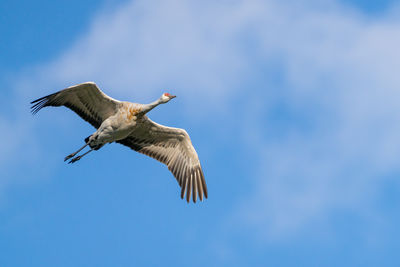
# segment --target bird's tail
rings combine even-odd
[[[104,144],[96,144],[98,145],[94,144],[89,144],[90,148],[95,149],[93,150],[97,150],[101,148]],[[92,135],[89,136],[84,139],[85,143],[88,143],[90,138]]]

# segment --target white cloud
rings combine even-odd
[[[29,172],[25,170],[36,168],[38,167],[37,163],[39,162],[41,154],[37,146],[37,139],[30,133],[32,132],[31,123],[25,118],[28,116],[21,116],[21,114],[15,113],[13,118],[6,116],[0,116],[0,130],[2,141],[0,148],[0,198],[4,198],[4,191],[9,185],[18,183],[22,184],[33,180],[37,177],[31,177]],[[4,203],[0,200],[0,205]],[[14,178],[19,177],[18,180]]]
[[[335,209],[352,209],[362,214],[361,206],[374,194],[374,183],[379,182],[381,174],[398,171],[397,164],[400,157],[398,95],[400,54],[395,52],[400,45],[399,22],[394,15],[377,19],[366,17],[333,1],[177,1],[161,1],[130,1],[109,14],[105,11],[97,16],[84,36],[80,37],[75,44],[58,58],[36,72],[34,82],[44,88],[38,95],[48,93],[49,88],[57,88],[88,80],[94,80],[112,96],[121,99],[156,97],[167,87],[185,98],[197,97],[197,101],[187,101],[186,109],[190,114],[207,118],[232,120],[231,114],[242,120],[243,140],[260,160],[252,196],[241,205],[247,211],[239,216],[250,225],[257,225],[266,235],[280,236],[285,232],[295,232],[322,216],[329,214]],[[283,110],[289,118],[284,128],[276,126],[276,108]],[[237,96],[247,95],[239,101]]]
[[[271,94],[288,106],[287,111],[294,126],[286,128],[280,137],[273,140],[254,135],[254,128],[260,133],[275,130],[259,126],[262,116],[248,122],[248,136],[256,139],[249,143],[260,150],[261,161],[255,196],[244,202],[243,207],[240,211],[247,214],[246,220],[270,238],[296,234],[301,229],[330,216],[337,210],[348,210],[361,217],[370,217],[371,209],[378,213],[373,204],[380,190],[378,185],[385,182],[384,178],[399,171],[400,145],[398,137],[400,133],[400,110],[398,106],[400,77],[397,73],[400,63],[400,55],[394,52],[400,44],[400,21],[391,19],[370,20],[360,14],[349,13],[342,9],[338,9],[333,13],[320,10],[304,10],[300,9],[293,13],[287,11],[279,15],[284,21],[278,31],[285,34],[273,48],[274,53],[282,55],[282,67],[285,78],[282,86]],[[265,115],[264,120],[270,127],[275,127],[274,123],[268,121],[268,109],[258,108],[257,112]]]
[[[194,95],[200,99],[219,100],[231,90],[241,77],[240,72],[244,71],[246,59],[242,58],[243,54],[238,52],[238,46],[235,39],[238,31],[236,17],[241,15],[234,7],[206,2],[199,4],[194,2],[178,1],[156,1],[152,2],[138,1],[133,1],[123,6],[112,14],[102,14],[97,17],[85,36],[80,39],[75,45],[59,58],[49,65],[44,72],[47,78],[50,74],[56,81],[80,82],[89,78],[98,82],[105,88],[125,97],[132,97],[132,91],[137,96],[159,95],[167,86],[172,90],[185,97],[189,94]]]

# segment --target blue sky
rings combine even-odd
[[[399,88],[400,6],[397,1],[294,0],[208,1],[137,1],[83,1],[1,1],[0,6],[0,60],[0,132],[3,141],[0,148],[0,266],[250,266],[398,266],[400,183],[400,129]],[[94,129],[67,108],[47,108],[33,117],[29,112],[29,101],[85,80],[94,81],[109,95],[118,99],[144,103],[153,101],[166,91],[178,95],[176,99],[152,111],[149,116],[158,123],[187,129],[200,157],[209,190],[209,199],[201,203],[188,204],[180,199],[178,185],[165,166],[118,144],[108,145],[73,165],[64,164],[63,158],[77,149]]]

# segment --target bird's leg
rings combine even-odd
[[[64,161],[66,161],[71,158],[72,158],[78,153],[86,147],[89,143],[88,141],[87,143],[78,150],[76,152],[72,153],[66,157],[65,157]]]
[[[81,158],[89,153],[95,149],[93,148],[90,149],[90,150],[81,155],[77,156],[73,158],[67,163],[70,163],[68,164],[73,163],[81,159]]]

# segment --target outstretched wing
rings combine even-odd
[[[30,111],[35,114],[44,107],[49,106],[66,106],[75,112],[83,119],[88,122],[96,128],[98,128],[104,120],[117,112],[120,102],[106,95],[99,89],[95,83],[91,82],[84,83],[69,87],[56,93],[43,97],[31,102],[32,106]]]
[[[198,196],[202,202],[203,196],[208,197],[207,189],[201,165],[197,154],[192,144],[189,136],[185,130],[181,129],[163,126],[152,121],[144,115],[142,124],[132,133],[126,138],[117,142],[127,146],[134,150],[149,156],[167,165],[169,170],[173,173],[181,188],[181,198],[183,198],[186,192],[186,199],[188,203],[192,194],[193,202],[196,202]]]

